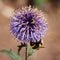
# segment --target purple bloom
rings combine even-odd
[[[41,11],[41,10],[36,9],[38,8],[25,7],[21,7],[23,8],[20,8],[14,12],[13,16],[11,18],[10,24],[10,28],[14,36],[20,40],[26,42],[30,41],[34,41],[39,40],[44,33],[46,29],[46,22],[42,12]]]

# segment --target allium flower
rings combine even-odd
[[[14,36],[20,40],[26,42],[39,40],[44,33],[45,33],[46,27],[46,22],[44,17],[42,11],[37,9],[38,8],[25,7],[21,7],[23,8],[20,8],[14,12],[13,16],[11,17],[10,24],[10,28]]]

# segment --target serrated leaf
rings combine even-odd
[[[11,50],[2,49],[1,51],[0,49],[0,53],[1,52],[8,54],[11,58],[13,60],[20,60],[20,57],[15,53]]]
[[[32,55],[35,51],[34,49],[30,48],[29,49],[27,52],[28,54],[27,53],[28,57]]]

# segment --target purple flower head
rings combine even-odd
[[[14,12],[13,16],[11,18],[10,23],[10,27],[11,31],[15,37],[22,41],[27,42],[31,41],[35,41],[39,40],[44,33],[45,33],[46,27],[46,22],[44,17],[42,11],[37,9],[38,8],[25,7],[21,7],[23,8],[20,8]]]

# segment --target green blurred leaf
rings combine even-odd
[[[34,0],[34,5],[37,6],[42,6],[44,4],[45,0]]]
[[[1,51],[0,49],[0,53],[1,52],[8,54],[11,58],[13,60],[20,60],[20,57],[15,53],[11,50],[2,49]]]
[[[28,54],[27,53],[28,57],[32,55],[35,51],[34,49],[30,48],[29,49],[27,52]]]

